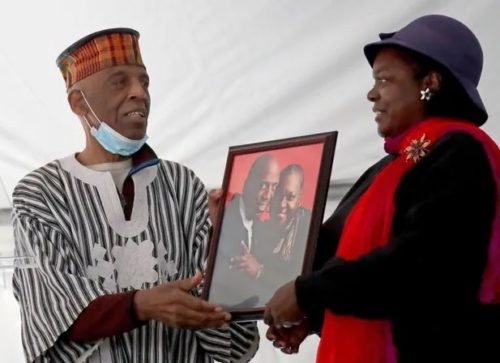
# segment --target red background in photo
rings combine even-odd
[[[280,171],[290,164],[299,164],[304,169],[304,194],[302,200],[302,205],[311,211],[313,205],[324,144],[322,143],[315,144],[258,152],[235,156],[233,160],[233,166],[228,188],[226,203],[231,199],[234,193],[242,193],[244,183],[253,162],[260,156],[264,154],[271,154],[277,159],[280,166]]]

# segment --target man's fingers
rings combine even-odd
[[[189,329],[200,328],[221,327],[228,323],[227,313],[223,312],[202,312],[190,309],[179,304],[178,306],[172,307],[164,314],[163,321],[168,325],[180,328]]]
[[[181,305],[191,310],[202,312],[223,312],[222,308],[218,305],[210,303],[200,298],[191,295],[183,291],[178,291],[172,299],[174,304]]]
[[[150,290],[154,293],[150,298],[151,302],[149,305],[149,315],[151,319],[158,320],[172,327],[195,329],[213,327],[220,327],[227,323],[231,319],[231,315],[223,310],[219,305],[213,304],[191,294],[187,290],[198,285],[201,281],[202,275],[199,273],[192,278],[164,284]]]
[[[238,268],[236,269],[241,269],[242,263],[247,260],[246,259],[244,256],[237,256],[231,258],[229,267],[230,271],[232,269]]]
[[[221,326],[225,324],[229,321],[228,317],[228,313],[222,312],[210,312],[212,313],[201,312],[194,310],[185,309],[180,316],[183,320],[183,324],[185,324],[194,327],[217,327]]]
[[[169,289],[165,290],[166,297],[165,304],[174,306],[181,305],[189,309],[204,312],[222,312],[223,310],[219,305],[211,303],[200,298],[192,295],[186,290],[188,287],[197,285],[200,278],[201,274],[197,275],[190,279],[182,280],[167,284],[166,287]]]
[[[244,241],[243,240],[240,242],[243,248],[244,254],[250,254],[250,251],[248,247]]]
[[[248,262],[245,260],[241,261],[238,265],[238,267],[242,270],[246,270],[249,266]]]
[[[177,287],[182,290],[186,292],[198,286],[201,282],[203,278],[202,272],[198,272],[191,278],[175,281],[168,284],[172,287]]]
[[[175,312],[178,314],[182,314],[183,311],[189,314],[194,313],[199,314],[195,317],[201,317],[201,315],[210,316],[211,314],[217,318],[215,319],[222,319],[228,321],[231,319],[231,315],[223,310],[219,305],[213,304],[199,298],[192,296],[188,294],[184,294],[186,295],[177,299],[173,305],[176,307],[180,307],[184,310],[178,311]]]
[[[221,188],[216,188],[218,189],[213,189],[209,191],[208,195],[212,202],[218,203],[223,193],[223,189]]]
[[[221,199],[223,193],[223,189],[213,189],[215,190],[211,190],[208,194],[208,204],[210,220],[214,226],[218,221],[218,210]]]
[[[191,281],[192,287],[197,287],[202,282],[203,278],[203,274],[199,271],[197,272],[196,272],[195,276],[191,278]]]

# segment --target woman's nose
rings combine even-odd
[[[377,93],[376,89],[374,85],[368,92],[367,95],[367,99],[371,102],[375,102],[378,96],[378,91]]]

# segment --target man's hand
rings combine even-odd
[[[223,189],[212,189],[208,194],[208,201],[209,215],[211,223],[215,226],[215,225],[218,221],[218,214],[219,206],[221,202],[221,198],[223,193]]]
[[[295,281],[290,281],[278,289],[266,305],[264,315],[264,322],[268,325],[273,325],[279,328],[284,327],[290,327],[302,323],[304,316],[297,302],[295,287]]]
[[[230,314],[223,311],[221,307],[207,302],[190,294],[189,290],[197,287],[200,283],[202,279],[202,274],[198,272],[195,276],[191,278],[163,284],[148,290],[141,290],[136,293],[134,297],[134,306],[137,316],[141,320],[158,320],[169,326],[185,329],[195,329],[215,327],[221,327],[227,323],[231,318]]]
[[[278,328],[275,326],[270,326],[266,333],[266,338],[272,342],[274,347],[281,349],[282,353],[291,354],[298,353],[300,345],[310,333],[310,327],[308,322],[305,318],[300,325],[294,326],[290,328]]]
[[[262,265],[250,252],[244,241],[241,241],[241,246],[242,244],[244,254],[242,256],[238,256],[231,258],[231,262],[230,269],[236,268],[247,273],[250,277],[257,278],[259,277],[263,267]]]

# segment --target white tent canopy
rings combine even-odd
[[[228,146],[334,130],[340,131],[331,180],[340,185],[350,184],[370,165],[383,155],[382,141],[377,135],[370,104],[365,97],[372,84],[371,70],[362,53],[363,45],[377,39],[377,33],[396,30],[417,16],[433,13],[449,15],[466,23],[482,42],[485,61],[479,89],[491,118],[484,127],[496,141],[500,140],[500,103],[498,99],[500,48],[498,44],[500,2],[492,0],[335,1],[331,0],[238,0],[109,0],[72,2],[57,0],[38,1],[17,0],[3,3],[0,13],[0,30],[3,37],[0,47],[0,73],[2,77],[0,100],[3,110],[0,120],[0,210],[9,208],[9,197],[17,181],[29,171],[52,160],[82,149],[84,141],[82,128],[67,104],[64,83],[55,64],[56,56],[74,41],[96,30],[114,27],[131,27],[139,30],[142,54],[151,78],[152,107],[149,122],[150,144],[160,157],[175,160],[192,168],[210,188],[221,185]],[[0,302],[0,322],[4,328],[0,332],[0,351],[10,353],[4,361],[13,362],[21,361],[18,331],[19,319],[10,315],[16,311],[11,295]],[[254,362],[288,361],[312,362],[316,341],[311,337],[302,353],[291,360],[264,343]],[[10,228],[1,228],[0,241],[10,239]]]

